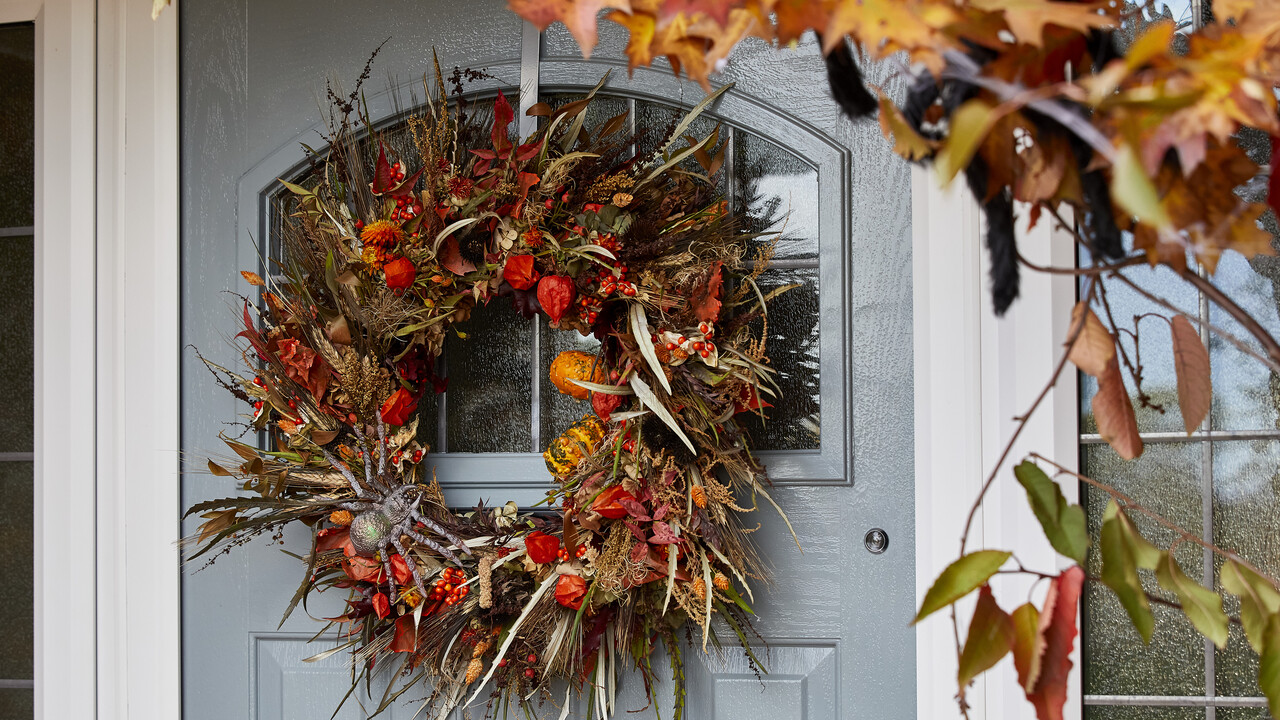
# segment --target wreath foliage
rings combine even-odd
[[[237,476],[250,494],[198,503],[187,512],[204,518],[190,557],[223,551],[298,521],[314,530],[303,581],[284,617],[316,592],[347,592],[346,613],[328,620],[340,639],[334,651],[349,652],[356,684],[389,667],[398,670],[377,711],[416,685],[437,712],[471,703],[490,687],[489,709],[522,707],[553,681],[566,680],[611,714],[615,671],[635,666],[655,702],[653,653],[667,646],[679,709],[683,705],[680,629],[705,651],[729,632],[752,658],[751,590],[767,576],[738,517],[772,502],[767,474],[737,418],[744,413],[763,414],[777,390],[765,351],[769,300],[754,281],[770,262],[772,241],[746,232],[715,188],[726,148],[717,130],[702,139],[687,135],[692,122],[720,93],[705,98],[649,152],[635,152],[653,133],[630,131],[625,113],[591,128],[584,122],[595,92],[563,106],[534,105],[541,128],[526,139],[510,137],[513,109],[499,92],[490,111],[461,99],[461,75],[455,71],[453,104],[437,65],[435,93],[400,133],[377,130],[359,110],[358,93],[332,99],[327,153],[312,156],[312,172],[288,188],[282,258],[267,277],[242,273],[261,292],[260,310],[246,302],[239,335],[247,376],[210,364],[226,388],[253,408],[251,428],[270,434],[272,451],[225,437],[236,459],[208,465],[215,475]],[[519,511],[514,503],[459,512],[448,510],[428,459],[429,439],[420,430],[419,403],[447,386],[436,370],[446,336],[459,330],[474,308],[506,295],[525,317],[542,316],[554,328],[599,339],[598,352],[563,352],[551,366],[551,380],[560,391],[589,403],[589,411],[551,442],[543,456],[555,480],[545,511]]]

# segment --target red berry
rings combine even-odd
[[[699,352],[700,357],[704,358],[704,359],[708,358],[710,353],[706,350],[704,349]]]
[[[524,671],[525,677],[531,679],[535,677],[536,673],[533,668],[529,668]]]
[[[504,658],[497,663],[498,667],[502,668],[506,667],[509,663],[508,659]]]
[[[668,342],[664,345],[666,350],[671,351],[675,350],[677,347],[676,343],[672,342]]]
[[[528,663],[537,663],[537,658],[536,654],[530,653],[526,659]]]

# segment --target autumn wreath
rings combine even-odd
[[[432,100],[399,131],[378,131],[359,111],[355,95],[335,100],[326,154],[314,156],[310,174],[287,187],[282,257],[268,278],[245,272],[262,299],[245,305],[239,337],[248,377],[211,364],[227,389],[253,408],[251,428],[271,436],[270,451],[228,438],[237,460],[209,463],[214,474],[237,476],[253,494],[199,503],[189,510],[205,519],[192,544],[192,557],[233,546],[296,521],[314,530],[303,581],[284,617],[309,595],[337,588],[348,593],[346,612],[331,619],[340,641],[328,653],[349,651],[356,682],[389,665],[399,669],[378,710],[420,682],[428,705],[442,712],[474,701],[488,686],[490,709],[523,706],[553,681],[566,680],[611,714],[613,675],[626,664],[638,669],[653,700],[653,652],[661,644],[669,651],[678,709],[684,703],[678,629],[691,622],[704,652],[720,627],[751,653],[751,585],[766,575],[737,517],[770,503],[768,478],[737,418],[763,413],[776,389],[765,351],[768,296],[755,283],[772,253],[771,239],[746,234],[714,187],[725,144],[686,136],[693,121],[720,93],[709,95],[646,153],[622,114],[591,129],[584,121],[594,93],[558,108],[534,105],[542,129],[522,141],[508,135],[514,113],[501,92],[491,104],[452,102],[438,71]],[[476,307],[498,296],[511,296],[513,307],[558,329],[598,337],[598,352],[563,352],[550,367],[551,380],[561,392],[590,403],[589,412],[549,443],[544,460],[555,481],[548,511],[518,512],[513,504],[458,513],[447,510],[419,428],[418,403],[445,386],[434,370],[447,333]]]

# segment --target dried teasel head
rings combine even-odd
[[[729,578],[722,573],[716,572],[713,578],[713,586],[719,591],[724,592],[728,590],[730,586]]]
[[[353,520],[353,516],[351,512],[346,510],[334,510],[329,516],[329,521],[335,525],[340,526],[349,526]]]
[[[484,667],[483,660],[479,658],[472,658],[468,665],[465,678],[465,684],[471,684],[481,677]]]
[[[706,586],[704,580],[701,578],[695,578],[691,583],[691,589],[695,597],[696,597],[700,600],[706,600]]]

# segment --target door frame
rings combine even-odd
[[[0,22],[34,22],[36,35],[35,322],[35,644],[35,714],[37,718],[175,718],[180,714],[178,406],[178,137],[177,12],[169,11],[153,22],[146,4],[137,0],[0,0]]]
[[[178,0],[154,21],[141,0],[0,0],[0,22],[35,22],[37,38],[36,193],[35,700],[37,718],[87,717],[168,720],[181,713],[179,520],[179,174]],[[953,508],[970,504],[1013,425],[1010,418],[1027,407],[1059,353],[1075,291],[1070,278],[1025,277],[1022,299],[1004,320],[994,320],[987,297],[979,215],[973,202],[957,189],[942,192],[927,171],[913,173],[913,226],[916,527],[930,527],[929,536],[916,535],[917,596],[955,556],[961,524]],[[954,717],[955,650],[949,625],[939,616],[917,628],[917,717]],[[1001,523],[979,522],[981,544],[1017,548],[1026,561],[1050,570],[1061,561],[1046,544],[1015,482],[996,482],[985,509]],[[1075,375],[1059,382],[1018,447],[1051,452],[1065,465],[1075,466],[1078,446]],[[974,719],[1028,712],[1011,669],[999,668],[970,692]],[[1031,260],[1070,266],[1069,244],[1050,241],[1047,222],[1025,237],[1021,249]],[[1081,715],[1078,649],[1067,710],[1069,718]],[[95,528],[88,544],[67,528]],[[68,592],[68,576],[81,588],[92,577],[92,591]],[[45,438],[77,438],[74,451]]]

